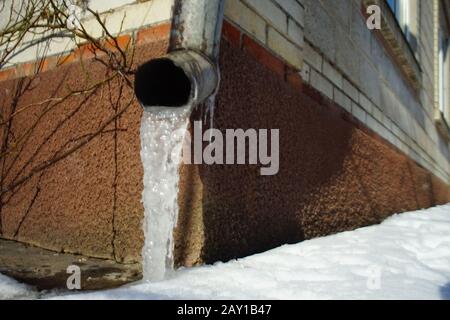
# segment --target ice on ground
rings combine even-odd
[[[113,290],[73,294],[67,293],[51,298],[64,299],[450,299],[450,204],[430,209],[392,216],[379,225],[372,226],[291,245],[285,245],[269,251],[244,258],[223,263],[179,270],[170,275],[168,279],[153,283],[140,282]],[[4,291],[0,281],[0,292]]]

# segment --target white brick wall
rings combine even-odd
[[[359,100],[359,92],[357,88],[350,83],[347,79],[343,79],[343,87],[342,85],[343,90],[353,101],[358,102]]]
[[[292,42],[288,41],[285,37],[273,28],[269,27],[268,32],[267,41],[268,47],[278,54],[282,58],[288,63],[293,66],[301,70],[303,60],[302,57],[302,53],[297,46],[295,46]]]
[[[240,1],[238,0],[225,0],[225,15],[231,20],[242,28],[262,43],[266,43],[266,23],[261,16]]]
[[[225,16],[257,40],[290,65],[300,71],[303,64],[303,57],[304,35],[302,26],[304,22],[303,17],[303,7],[295,0],[225,0]]]
[[[136,1],[134,0],[88,0],[88,4],[89,8],[96,12],[97,12],[101,13],[106,11],[113,10],[122,6],[130,4]]]
[[[300,75],[305,83],[309,83],[310,81],[310,77],[311,67],[305,62],[304,62],[301,70],[300,71]]]
[[[328,62],[324,60],[322,71],[323,73],[334,85],[340,89],[342,89],[343,85],[343,78],[341,74]]]
[[[362,108],[367,111],[367,112],[372,113],[373,105],[372,103],[363,93],[359,92],[359,102]]]
[[[287,17],[284,11],[279,8],[275,3],[270,0],[244,0],[244,2],[248,4],[251,8],[265,19],[272,27],[276,29],[283,34],[287,34]],[[230,1],[236,1],[232,0]]]
[[[311,47],[309,43],[305,42],[303,50],[304,54],[304,60],[313,67],[317,70],[321,71],[322,69],[322,56],[316,51]]]
[[[352,113],[357,119],[366,124],[366,117],[367,113],[358,103],[352,102]]]
[[[339,105],[345,109],[347,111],[351,113],[351,109],[352,103],[351,99],[340,90],[339,89],[335,87],[334,90],[334,101]]]
[[[284,9],[285,12],[289,13],[294,20],[299,24],[304,27],[304,9],[302,5],[298,1],[294,0],[275,0],[275,1],[280,7]]]
[[[141,3],[137,3],[121,7],[109,13],[104,13],[102,17],[109,32],[113,34],[117,34],[121,32],[133,30],[137,29],[141,27],[163,21],[170,20],[173,0],[152,0]],[[97,37],[101,36],[102,30],[101,26],[95,19],[87,17],[83,22],[83,24],[88,31]]]
[[[144,26],[170,20],[173,0],[149,0],[145,2],[137,3],[136,0],[113,0],[112,2],[101,0],[91,0],[89,3],[91,9],[100,12],[105,12],[101,15],[109,32],[114,35],[127,31],[132,31]],[[24,40],[21,46],[18,48],[6,67],[19,63],[36,60],[44,55],[49,56],[68,52],[76,47],[76,43],[81,41],[79,39],[61,38],[55,38],[38,43],[42,36],[29,35]],[[87,14],[81,21],[84,27],[91,36],[96,37],[101,37],[103,29],[100,25],[91,15]],[[0,14],[0,21],[6,21],[5,15],[8,13],[5,11]],[[43,36],[49,36],[48,32]]]
[[[320,73],[315,70],[312,70],[311,73],[310,77],[310,81],[311,85],[326,96],[331,99],[333,99],[333,86],[331,82],[327,79]]]
[[[300,25],[297,24],[293,19],[289,18],[288,21],[288,29],[287,34],[290,39],[298,46],[303,49],[304,43],[304,35],[303,30]]]

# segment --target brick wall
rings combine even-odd
[[[404,77],[399,67],[380,37],[368,30],[365,24],[364,9],[360,0],[226,0],[225,15],[227,19],[251,38],[299,72],[304,81],[349,112],[366,126],[374,131],[410,157],[446,182],[450,182],[449,151],[448,143],[439,135],[434,122],[435,108],[434,62],[433,1],[421,1],[411,0],[410,45],[413,49],[413,53],[421,68],[420,78],[421,88],[416,92]]]
[[[136,30],[157,24],[170,22],[173,0],[115,0],[111,1],[99,0],[90,0],[88,3],[89,8],[101,14],[101,18],[104,19],[105,26],[112,35],[117,36],[121,34],[129,34]],[[75,49],[80,44],[80,40],[63,34],[46,39],[53,32],[48,32],[45,34],[29,34],[25,36],[20,45],[15,51],[16,52],[3,68],[12,67],[20,63],[28,62],[37,60],[43,57],[66,55]],[[100,24],[88,13],[81,14],[81,22],[83,26],[90,35],[94,37],[101,37],[103,30]],[[5,9],[0,14],[0,28],[4,26],[9,19],[9,11],[11,0],[6,0]],[[20,1],[15,1],[16,6],[20,6]]]
[[[448,159],[450,155],[448,143],[439,135],[434,122],[436,99],[435,81],[434,18],[436,14],[433,1],[411,1],[413,15],[411,23],[414,54],[421,67],[421,90],[414,92],[404,78],[380,39],[366,28],[361,0],[225,0],[225,18],[244,32],[247,37],[267,49],[301,75],[304,81],[351,113],[363,123],[443,180],[448,182],[450,169]],[[100,0],[90,0],[89,7],[100,12],[112,34],[126,34],[145,26],[170,21],[173,0],[115,0],[106,4]],[[30,35],[11,60],[9,66],[36,60],[39,56],[65,56],[77,46],[77,39],[65,38],[53,39],[34,45],[40,39]],[[83,20],[84,27],[94,36],[101,36],[101,26],[87,15]],[[0,78],[26,75],[27,66],[9,70],[5,65]]]
[[[300,70],[303,63],[304,23],[304,9],[300,2],[296,0],[226,0],[225,7],[225,17],[230,21],[245,31],[256,41],[266,47],[272,52],[294,68]]]
[[[301,72],[304,81],[312,86],[347,110],[368,127],[376,132],[414,160],[445,181],[449,183],[449,144],[439,135],[434,122],[435,106],[433,96],[434,92],[433,11],[433,1],[411,1],[412,9],[412,32],[414,39],[413,52],[422,70],[420,74],[422,87],[415,93],[405,79],[380,38],[366,28],[361,0],[302,0],[304,8],[304,32],[305,36],[304,55],[304,66]]]

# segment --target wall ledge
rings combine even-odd
[[[440,110],[436,109],[434,117],[435,124],[439,133],[445,140],[445,141],[450,142],[450,128],[449,124]]]
[[[367,16],[366,10],[368,6],[373,5],[379,6],[381,10],[381,30],[375,30],[379,35],[383,44],[391,56],[402,72],[406,79],[415,91],[418,91],[421,87],[421,68],[404,34],[394,16],[394,15],[384,0],[363,0],[362,4],[363,14]]]

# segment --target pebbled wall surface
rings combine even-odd
[[[218,94],[214,120],[215,127],[222,130],[229,128],[280,129],[280,170],[276,176],[261,176],[257,165],[189,165],[182,168],[180,208],[182,213],[179,221],[176,254],[180,265],[231,259],[266,250],[280,245],[378,223],[392,214],[433,206],[450,201],[450,190],[448,186],[377,136],[354,123],[344,111],[337,111],[315,93],[307,95],[308,90],[293,86],[235,46],[224,41],[221,50],[221,88]],[[192,120],[199,119],[202,115],[193,115]]]
[[[100,85],[97,90],[72,97],[58,104],[38,104],[28,108],[29,112],[19,112],[12,121],[9,145],[17,145],[17,152],[7,156],[4,164],[5,172],[2,182],[3,189],[18,182],[22,182],[10,192],[5,193],[1,210],[3,231],[1,237],[27,243],[60,252],[80,253],[89,256],[112,259],[123,262],[132,262],[140,259],[140,249],[143,243],[143,234],[141,228],[143,209],[141,204],[142,182],[142,170],[139,139],[141,108],[134,97],[134,92],[114,79],[110,85]],[[39,74],[25,91],[29,79],[25,78],[0,82],[0,98],[2,102],[2,115],[6,119],[15,98],[17,110],[48,99],[66,96],[68,89],[79,90],[87,88],[107,77],[104,66],[91,60],[82,64],[77,61]],[[140,46],[134,57],[136,64],[165,54],[167,50],[167,41],[161,36]],[[52,161],[66,152],[79,142],[97,132],[102,124],[110,122],[104,129],[86,144],[58,161]],[[128,104],[131,98],[132,103],[124,114],[114,121],[109,121]],[[52,163],[44,170],[35,170],[48,161]],[[19,139],[29,128],[33,128],[25,139]]]

